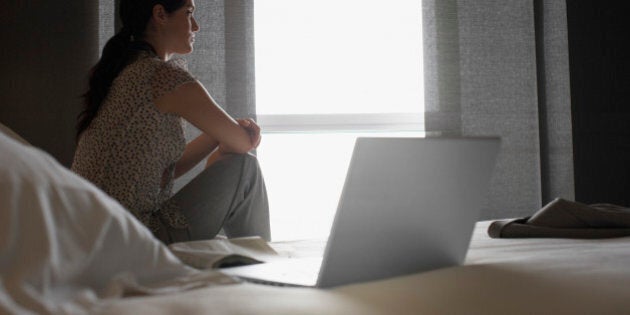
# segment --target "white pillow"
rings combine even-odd
[[[198,272],[184,265],[138,221],[118,203],[90,183],[71,172],[46,153],[34,147],[25,145],[6,135],[6,131],[0,133],[0,313],[21,313],[28,310],[38,313],[55,313],[76,307],[83,299],[93,300],[104,295],[104,290],[111,290],[112,279],[123,278],[142,285],[160,282],[182,276],[192,276]]]

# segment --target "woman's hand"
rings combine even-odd
[[[244,128],[247,132],[249,134],[252,146],[252,150],[257,148],[259,145],[261,141],[261,129],[259,125],[251,118],[246,118],[248,119],[236,119],[240,126]]]
[[[235,119],[239,125],[246,131],[250,138],[251,146],[249,150],[250,151],[257,148],[261,141],[261,129],[253,119],[250,118],[246,119]],[[217,161],[221,160],[225,156],[230,154],[230,152],[225,150],[223,146],[220,143],[208,158],[206,162],[206,167],[208,167]]]

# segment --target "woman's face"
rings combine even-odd
[[[169,53],[187,54],[193,51],[193,46],[195,34],[199,29],[199,27],[193,15],[195,8],[193,0],[187,0],[185,5],[177,10],[169,14],[168,23],[166,28],[165,41],[166,47]]]

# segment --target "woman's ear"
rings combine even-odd
[[[156,4],[153,8],[152,12],[152,16],[155,21],[159,24],[163,24],[167,21],[168,17],[168,14],[165,9],[161,4]]]

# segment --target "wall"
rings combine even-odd
[[[569,31],[571,90],[573,123],[575,178],[576,200],[587,203],[604,202],[630,206],[630,92],[630,45],[628,45],[630,24],[627,14],[630,10],[630,4],[626,1],[567,1],[567,16]]]
[[[17,0],[2,2],[0,9],[1,15],[0,40],[2,47],[0,53],[0,121],[16,131],[33,144],[49,152],[65,165],[70,165],[74,150],[74,128],[76,116],[80,110],[80,96],[85,90],[88,70],[97,58],[97,26],[98,7],[91,1],[50,1]]]

